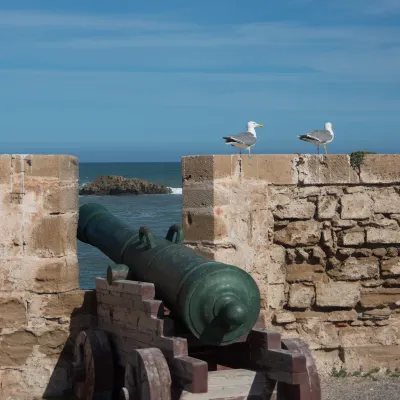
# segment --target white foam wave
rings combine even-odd
[[[182,195],[182,188],[175,188],[169,187],[170,190],[171,188],[172,194],[181,195]]]

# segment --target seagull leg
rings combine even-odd
[[[329,154],[327,152],[326,145],[324,145],[325,154]]]
[[[251,158],[250,151],[250,147],[248,147],[248,157]]]
[[[238,154],[242,155],[242,149],[240,149],[240,153]]]
[[[320,147],[321,146],[317,145],[318,154],[320,154]]]

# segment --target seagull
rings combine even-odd
[[[225,145],[226,144],[233,146],[240,149],[240,154],[242,154],[242,149],[247,149],[250,158],[250,148],[256,144],[257,138],[255,127],[263,128],[263,125],[257,123],[253,121],[247,122],[247,129],[245,132],[230,136],[222,137],[225,141]]]
[[[325,129],[321,130],[315,130],[311,132],[304,135],[299,135],[298,138],[303,141],[309,142],[317,146],[319,155],[319,146],[323,144],[326,155],[327,153],[326,145],[332,142],[334,138],[333,125],[329,122],[325,122]]]

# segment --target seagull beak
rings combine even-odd
[[[263,124],[257,124],[257,127],[262,128],[263,128]]]

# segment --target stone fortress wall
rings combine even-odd
[[[70,386],[69,363],[72,353],[72,339],[80,330],[91,326],[96,320],[96,300],[94,291],[79,291],[79,272],[76,249],[76,235],[78,212],[78,161],[75,157],[50,155],[0,155],[0,399],[8,400],[41,399],[43,394],[54,396],[60,395]]]
[[[331,155],[327,157],[288,155],[253,155],[250,159],[246,156],[203,156],[183,158],[183,223],[187,245],[212,258],[239,266],[250,272],[258,283],[262,296],[262,315],[266,327],[280,331],[286,337],[302,337],[312,347],[322,373],[329,373],[333,366],[352,369],[400,365],[400,260],[398,253],[400,245],[400,156],[367,156],[359,171],[350,167],[348,156]],[[75,335],[81,330],[97,326],[96,299],[94,290],[79,290],[76,236],[78,213],[78,159],[64,155],[0,155],[0,399],[40,399],[43,395],[57,397],[71,389],[70,363]]]
[[[215,260],[236,265],[251,273],[258,283],[262,296],[262,315],[267,327],[281,332],[284,337],[299,337],[305,340],[313,350],[321,373],[331,373],[333,367],[367,371],[375,367],[399,368],[400,361],[400,157],[396,155],[366,155],[361,164],[352,166],[348,155],[255,155],[251,156],[199,156],[183,158],[183,220],[186,244]]]

